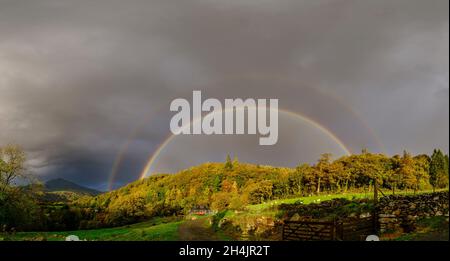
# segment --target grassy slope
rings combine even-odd
[[[276,206],[283,204],[292,204],[299,201],[303,202],[303,204],[320,203],[318,202],[339,198],[344,198],[349,200],[358,199],[369,198],[373,198],[373,192],[367,193],[348,193],[342,194],[320,195],[316,195],[305,197],[300,197],[284,199],[274,200],[270,201],[260,204],[254,205],[250,205],[246,207],[249,214],[254,214],[271,213],[275,212]],[[398,191],[395,195],[411,195],[414,193],[410,191]],[[429,190],[425,190],[423,191],[417,192],[417,194],[424,193],[429,193],[433,191]],[[392,191],[382,191],[386,195],[392,195]],[[435,190],[438,191],[443,191],[448,189],[443,189],[441,190]],[[379,192],[380,198],[382,196]]]
[[[437,216],[433,217],[424,218],[418,221],[416,225],[416,231],[411,233],[403,234],[383,234],[381,237],[382,240],[408,241],[449,241],[449,226],[448,217],[442,216]]]

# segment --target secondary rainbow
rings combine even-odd
[[[369,134],[371,138],[382,152],[386,152],[384,145],[379,138],[370,127],[363,117],[337,95],[331,92],[326,92],[319,88],[313,90],[319,94],[329,98],[336,102],[349,113],[353,115]],[[148,121],[149,120],[143,120],[137,127],[132,130],[125,141],[120,148],[113,164],[108,180],[108,187],[110,191],[113,187],[114,183],[119,167],[122,162],[124,155],[128,149],[129,146],[135,136]],[[308,122],[310,122],[315,126],[322,130],[335,140],[342,147],[346,147],[342,141],[334,134],[319,123],[301,114],[287,110],[280,110],[278,111],[282,111],[297,115],[296,117],[301,118]],[[151,167],[157,156],[161,151],[174,137],[170,134],[158,147],[154,152],[149,160],[146,164],[143,172],[144,176],[141,172],[140,177],[145,176],[148,171]],[[269,79],[273,79],[277,81],[295,84],[295,82],[292,82],[279,75],[268,75],[266,72],[262,77]],[[251,77],[259,77],[262,75],[251,75]],[[241,79],[242,75],[238,77],[233,78]],[[346,149],[347,153],[350,150]]]

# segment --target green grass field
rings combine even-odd
[[[26,240],[37,240],[60,241],[65,240],[66,237],[70,235],[76,235],[82,240],[86,240],[90,241],[94,240],[105,241],[173,241],[178,240],[178,232],[179,226],[185,221],[181,220],[177,220],[161,218],[156,218],[149,221],[121,227],[87,230],[68,231],[60,232],[19,232],[14,235],[0,235],[5,240],[17,240],[21,241]]]

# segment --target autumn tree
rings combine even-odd
[[[348,184],[348,180],[350,176],[350,172],[345,168],[343,163],[340,161],[334,161],[334,162],[330,164],[329,173],[329,178],[330,186],[335,190],[340,192],[345,191],[343,192],[347,191]]]
[[[399,175],[401,176],[404,183],[407,188],[412,188],[415,190],[417,182],[417,180],[414,174],[415,170],[414,161],[410,154],[409,153],[405,151],[400,161],[399,171]]]
[[[316,193],[320,193],[321,187],[321,182],[324,177],[326,177],[330,163],[331,158],[331,154],[327,153],[323,154],[322,154],[318,162],[315,166],[315,175],[317,179],[317,188]]]
[[[266,200],[270,199],[272,196],[273,183],[269,180],[265,180],[257,183],[250,183],[246,188],[244,192],[246,200],[248,200],[249,203],[254,204],[258,204],[263,202]]]
[[[415,190],[419,190],[427,186],[429,181],[429,171],[431,158],[427,155],[423,154],[421,155],[416,156],[412,159],[414,159],[415,170],[414,174],[417,181]]]
[[[396,188],[402,184],[402,181],[401,176],[399,171],[401,158],[399,155],[394,155],[396,156],[391,157],[388,162],[388,166],[386,174],[385,182],[390,189],[391,189],[393,194],[395,195],[395,192]]]

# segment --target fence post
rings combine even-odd
[[[332,230],[331,228],[332,233],[331,237],[334,242],[336,239],[336,233],[337,225],[336,218],[333,218],[333,223]]]
[[[378,186],[376,178],[374,181],[374,202],[377,203],[378,201]]]

